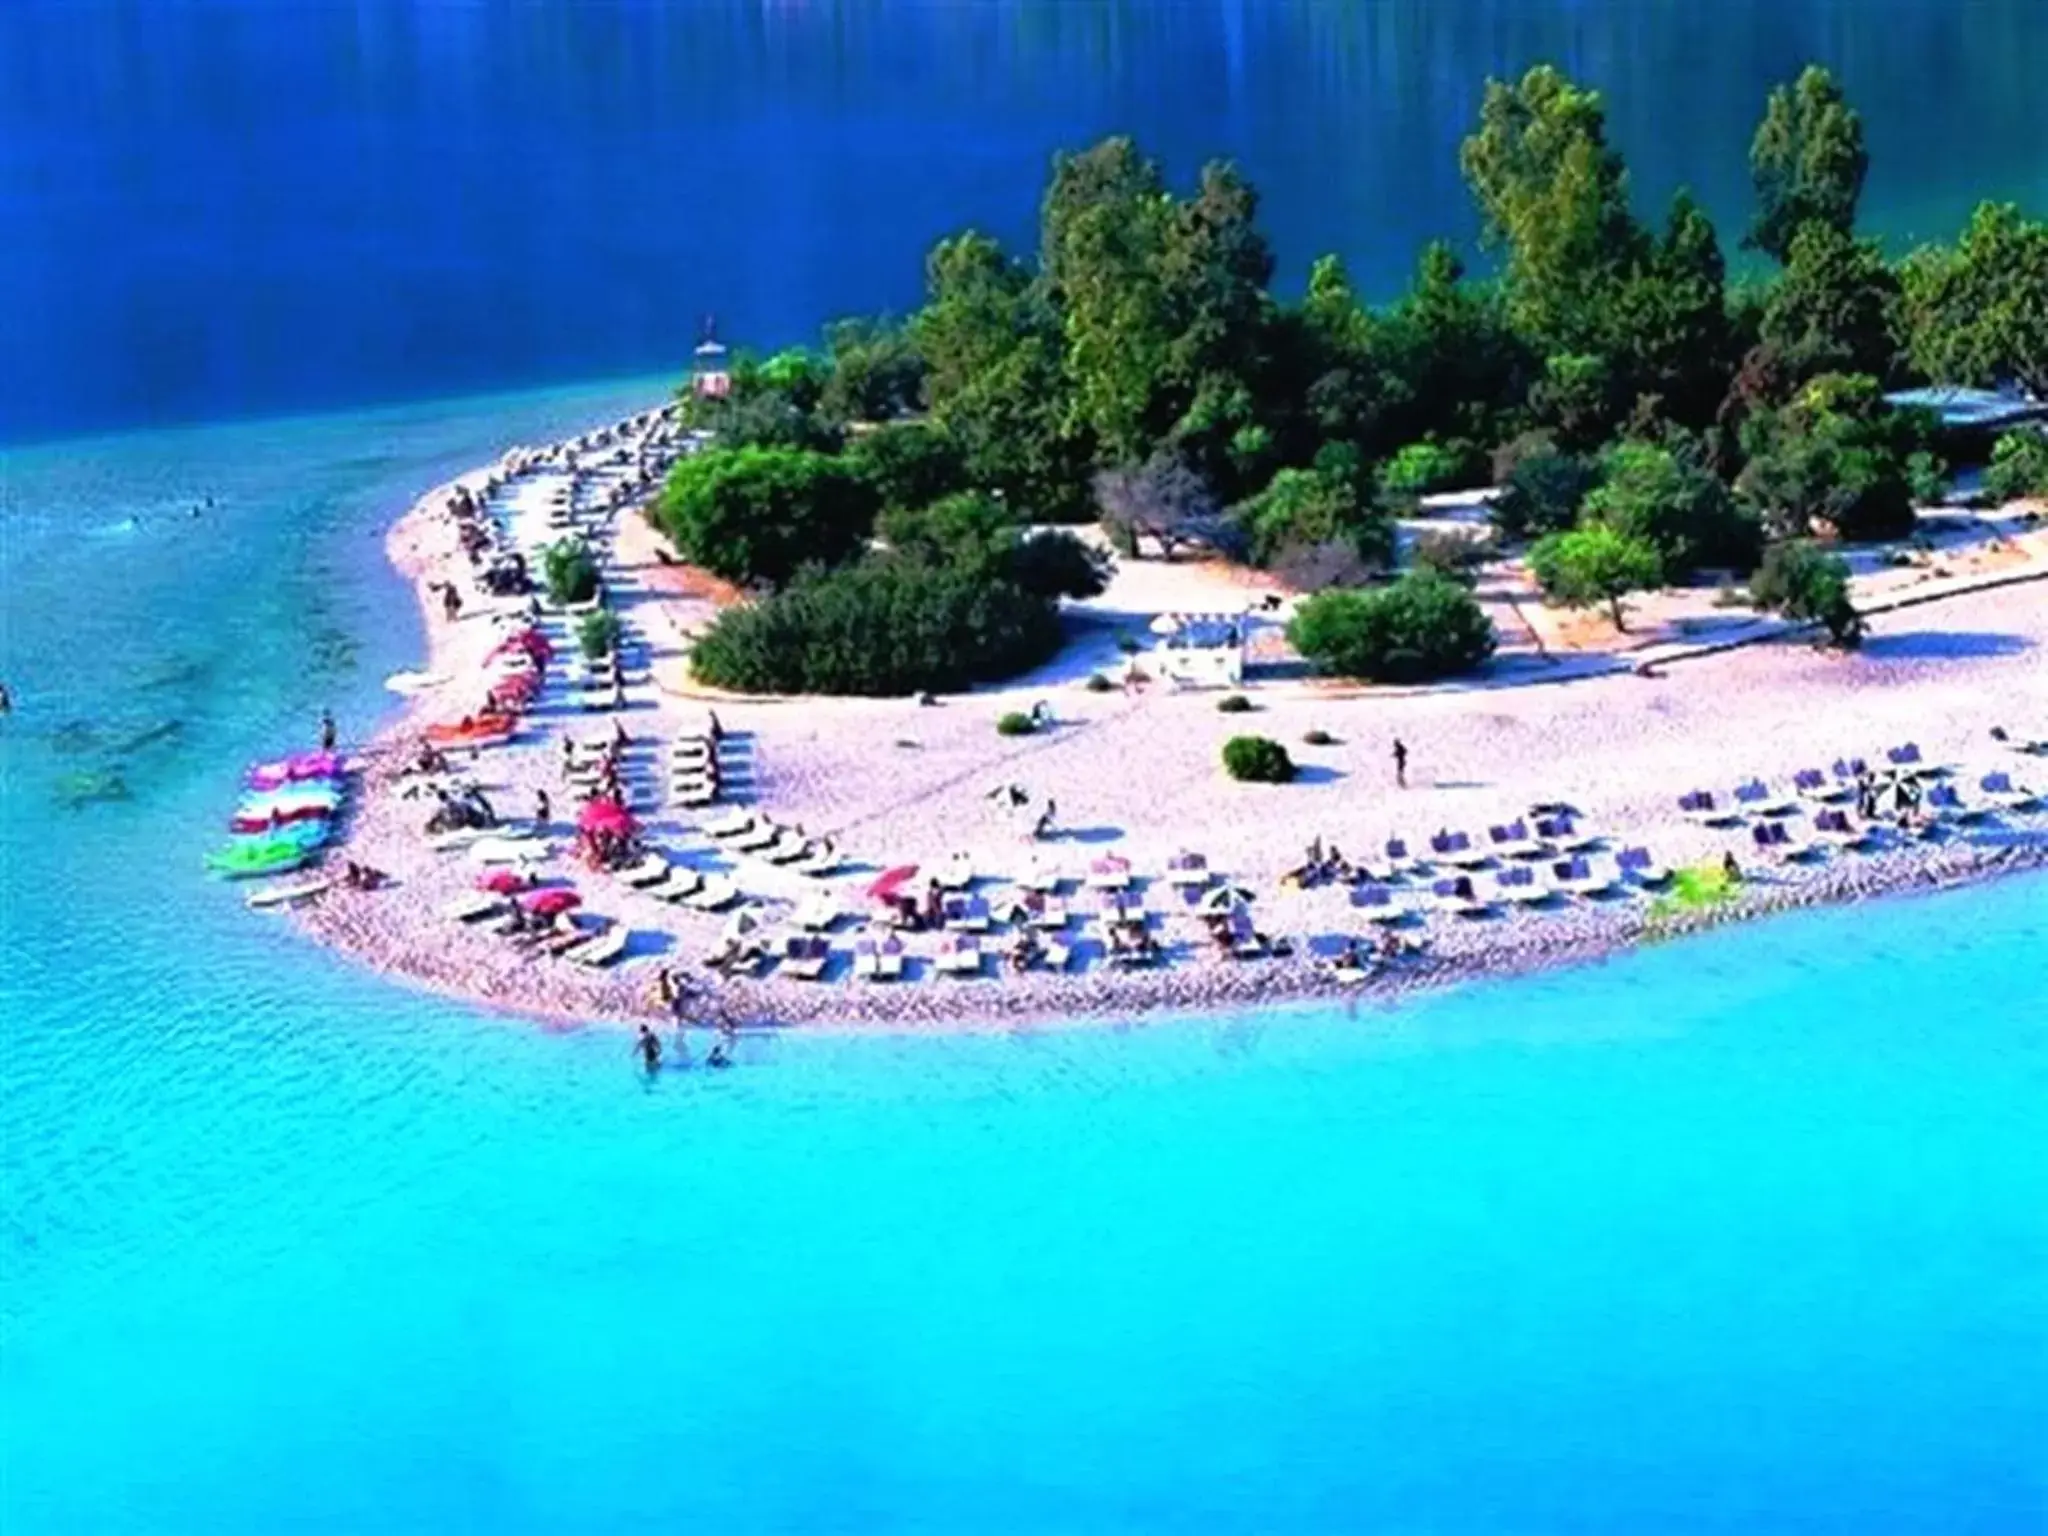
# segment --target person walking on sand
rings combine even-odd
[[[336,746],[337,736],[336,724],[330,711],[323,711],[320,722],[320,731],[321,747],[323,751],[332,752]]]
[[[1392,752],[1397,787],[1406,788],[1406,772],[1409,754],[1406,745],[1399,737],[1393,739]]]

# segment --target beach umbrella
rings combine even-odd
[[[627,808],[615,799],[600,797],[591,800],[583,807],[578,820],[579,831],[586,834],[628,835],[635,829],[635,822]]]
[[[917,876],[919,870],[916,864],[908,864],[893,867],[883,872],[867,889],[867,896],[874,901],[892,901],[899,893],[902,887]]]
[[[557,916],[580,905],[581,897],[575,890],[565,887],[551,887],[537,891],[525,898],[523,904],[530,913],[545,918]]]
[[[511,869],[496,869],[479,878],[476,882],[479,889],[502,895],[512,895],[525,887],[525,878]]]
[[[1178,632],[1182,627],[1182,620],[1177,614],[1163,613],[1151,620],[1148,627],[1152,633],[1168,637]]]

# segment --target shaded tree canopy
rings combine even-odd
[[[1812,223],[1847,237],[1854,229],[1857,207],[1868,166],[1861,121],[1828,70],[1812,64],[1791,84],[1772,90],[1750,149],[1751,174],[1758,208],[1746,243],[1783,262],[1789,259],[1794,237]]]

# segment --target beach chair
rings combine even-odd
[[[1431,840],[1432,854],[1442,861],[1462,870],[1480,869],[1492,860],[1488,851],[1475,847],[1465,832],[1438,833]]]
[[[1126,889],[1132,881],[1129,860],[1117,855],[1107,855],[1092,861],[1086,882],[1091,889],[1102,891],[1112,891]]]
[[[1532,908],[1541,906],[1555,899],[1556,894],[1547,882],[1538,878],[1536,870],[1527,864],[1518,864],[1501,870],[1495,877],[1495,888],[1499,896],[1509,904]]]
[[[1021,904],[1025,923],[1032,928],[1042,930],[1057,930],[1066,927],[1070,914],[1066,901],[1057,895],[1039,891],[1031,891]]]
[[[473,923],[499,912],[505,904],[505,898],[494,892],[478,890],[465,892],[442,904],[439,909],[440,915],[448,920],[466,924]]]
[[[790,866],[796,873],[812,878],[822,879],[836,872],[844,866],[844,858],[830,840],[823,840],[808,848],[802,857],[793,862]]]
[[[1793,781],[1795,793],[1805,799],[1822,802],[1831,802],[1839,800],[1852,792],[1853,786],[1830,780],[1827,774],[1817,768],[1807,768],[1796,771]]]
[[[698,779],[687,781],[679,781],[671,787],[670,799],[673,804],[686,809],[696,809],[714,805],[718,800],[720,791],[717,781],[708,779]]]
[[[1265,938],[1258,930],[1248,909],[1241,905],[1232,909],[1226,921],[1226,938],[1230,955],[1238,960],[1264,958],[1268,955],[1270,947]]]
[[[627,931],[622,924],[613,923],[597,935],[565,950],[560,957],[578,965],[591,968],[601,968],[612,964],[623,954],[628,938]]]
[[[727,839],[729,845],[737,851],[745,853],[759,853],[776,844],[784,835],[784,829],[770,820],[762,819],[750,828]]]
[[[1043,954],[1046,968],[1056,972],[1064,972],[1071,967],[1075,951],[1073,945],[1063,932],[1056,932],[1045,938]]]
[[[943,921],[949,930],[968,933],[986,933],[991,926],[992,919],[988,903],[982,897],[967,895],[954,895],[946,898],[942,904]]]
[[[784,937],[781,947],[781,969],[784,974],[798,980],[817,981],[822,979],[829,962],[830,952],[829,944],[821,938],[806,934],[789,934]]]
[[[679,902],[696,892],[702,885],[702,877],[696,870],[676,868],[671,870],[666,880],[647,889],[647,894],[669,903]]]
[[[1753,843],[1759,852],[1771,856],[1781,863],[1800,861],[1819,856],[1820,845],[1794,835],[1783,821],[1771,820],[1754,823],[1751,828]]]
[[[2020,812],[2035,808],[2041,804],[2041,796],[2030,788],[2015,784],[2007,772],[2001,770],[1982,775],[1978,787],[1979,795],[1991,809],[2002,812]]]
[[[1734,802],[1745,816],[1780,816],[1789,814],[1797,809],[1796,802],[1771,791],[1761,778],[1753,778],[1735,787]]]
[[[1351,894],[1351,905],[1358,910],[1372,923],[1388,926],[1400,924],[1406,920],[1408,910],[1394,898],[1393,892],[1383,885],[1367,885],[1354,888]]]
[[[768,862],[779,865],[792,864],[806,856],[810,850],[810,842],[801,832],[793,828],[784,828],[772,842],[757,851],[759,856]]]
[[[493,835],[478,840],[469,847],[469,854],[473,861],[486,865],[540,863],[552,856],[552,844],[546,840],[524,837]]]
[[[2031,756],[2048,755],[2048,737],[2032,737],[2024,735],[2015,735],[2002,726],[1993,726],[1990,731],[1991,738],[2010,750]]]
[[[1814,820],[1813,833],[1817,841],[1847,851],[1861,850],[1872,846],[1875,840],[1873,831],[1865,824],[1851,819],[1847,812],[1839,808],[1828,808],[1819,812]]]
[[[956,933],[943,936],[934,966],[941,974],[957,977],[978,977],[983,971],[983,953],[979,937],[970,933]]]
[[[829,892],[820,890],[809,895],[795,908],[794,919],[798,927],[811,932],[829,931],[837,922],[842,914],[836,898]]]
[[[1206,858],[1203,854],[1184,851],[1174,855],[1168,862],[1166,877],[1168,883],[1177,888],[1199,888],[1208,884],[1211,876]]]
[[[1696,790],[1681,796],[1678,801],[1678,807],[1687,820],[1706,827],[1729,825],[1743,820],[1741,813],[1718,804],[1710,791]]]
[[[1602,840],[1599,833],[1583,827],[1570,815],[1558,815],[1553,817],[1539,818],[1535,825],[1535,836],[1558,851],[1569,853],[1581,852],[1597,847]]]
[[[682,898],[684,904],[696,910],[717,912],[741,900],[741,893],[736,885],[729,879],[716,875],[705,878],[696,890]]]
[[[880,979],[880,943],[872,937],[864,937],[856,941],[853,952],[852,973],[856,980],[875,981]]]
[[[650,889],[666,881],[672,868],[668,859],[658,851],[648,853],[633,865],[619,872],[619,877],[624,883],[637,888]]]
[[[951,855],[941,866],[934,877],[942,890],[962,891],[971,887],[978,876],[972,856],[964,851],[958,851]]]
[[[1477,894],[1470,876],[1463,874],[1439,879],[1432,884],[1432,898],[1439,908],[1461,918],[1474,919],[1489,916],[1493,909],[1492,904]]]
[[[1497,857],[1512,859],[1529,859],[1543,857],[1552,851],[1548,845],[1533,837],[1526,821],[1518,818],[1508,823],[1489,827],[1488,834],[1491,850]]]
[[[722,841],[726,841],[752,830],[755,824],[755,817],[750,813],[736,807],[706,819],[701,829],[709,836]]]
[[[1927,790],[1925,801],[1926,810],[1938,819],[1962,824],[1978,821],[1988,814],[1988,804],[1972,804],[1964,801],[1955,786],[1946,784],[1936,784]]]
[[[1062,883],[1062,877],[1052,862],[1041,853],[1034,851],[1026,861],[1026,865],[1016,882],[1027,891],[1051,894],[1058,891]]]
[[[1893,770],[1907,776],[1913,776],[1929,770],[1917,743],[1909,742],[1888,749],[1885,754],[1887,762]]]
[[[1597,870],[1591,861],[1583,855],[1575,855],[1553,864],[1551,874],[1556,889],[1565,894],[1593,898],[1615,894],[1620,888],[1618,877]]]

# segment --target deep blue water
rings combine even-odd
[[[974,1039],[804,1037],[754,1042],[740,1071],[678,1073],[645,1090],[616,1034],[548,1034],[403,992],[308,947],[195,874],[247,758],[301,738],[324,702],[360,731],[382,707],[376,679],[416,654],[416,621],[378,555],[378,529],[412,492],[459,466],[625,407],[649,384],[85,441],[0,457],[0,655],[19,704],[0,740],[0,1530],[30,1533],[565,1530],[2037,1532],[2048,1518],[2048,1070],[2048,884],[2039,879],[1732,930],[1584,971],[1443,995],[1384,1012],[1309,1011]],[[131,798],[68,809],[82,776],[118,775]]]
[[[677,369],[708,310],[737,338],[765,344],[812,336],[827,316],[917,303],[922,254],[936,236],[972,222],[1028,248],[1049,155],[1113,131],[1134,131],[1185,182],[1209,155],[1236,156],[1266,194],[1265,215],[1290,284],[1319,251],[1342,251],[1369,292],[1394,292],[1426,238],[1471,235],[1475,222],[1454,161],[1486,77],[1554,59],[1604,90],[1647,210],[1689,182],[1734,235],[1746,216],[1746,146],[1768,86],[1815,58],[1835,67],[1866,116],[1874,162],[1866,222],[1897,241],[1951,235],[1979,196],[2048,201],[2048,26],[2040,0],[827,0],[593,0],[589,3],[194,0],[9,0],[0,10],[0,441]]]

